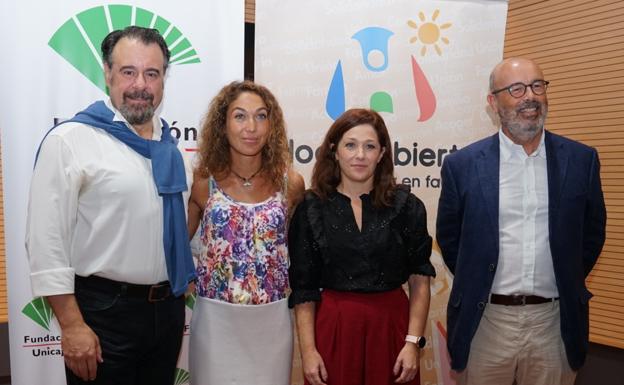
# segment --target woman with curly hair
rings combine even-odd
[[[292,292],[288,301],[294,306],[306,385],[388,385],[398,383],[419,384],[418,374],[420,350],[425,344],[424,334],[430,299],[429,280],[436,273],[429,259],[433,242],[426,228],[426,212],[423,203],[404,186],[395,186],[390,139],[383,118],[373,110],[351,109],[338,118],[330,128],[319,150],[312,177],[312,187],[294,213],[289,230],[290,280]],[[409,286],[409,300],[401,286],[407,281]]]
[[[249,81],[241,81],[226,85],[211,102],[202,129],[199,145],[199,158],[195,169],[188,211],[189,233],[194,234],[199,226],[202,245],[197,264],[196,299],[191,325],[189,359],[192,384],[211,385],[231,384],[289,385],[292,355],[292,325],[287,303],[289,291],[287,233],[288,212],[302,196],[304,185],[302,177],[290,168],[286,132],[282,111],[275,97],[267,88]]]

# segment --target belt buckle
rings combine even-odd
[[[163,301],[168,297],[168,293],[165,295],[158,296],[159,290],[164,287],[166,288],[167,284],[162,284],[158,285],[152,285],[149,290],[148,297],[148,302],[151,302],[150,303]]]
[[[513,305],[519,306],[523,306],[526,305],[526,301],[527,297],[526,295],[513,295],[511,296]]]

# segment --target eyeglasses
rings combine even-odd
[[[534,95],[541,95],[545,94],[549,82],[544,80],[537,80],[530,84],[525,84],[520,82],[512,84],[508,86],[491,92],[492,96],[506,90],[510,93],[511,96],[515,98],[519,98],[525,95],[527,87],[530,87]]]

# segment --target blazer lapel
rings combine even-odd
[[[499,228],[498,224],[499,202],[499,162],[500,154],[498,133],[491,137],[490,144],[483,147],[477,161],[477,171],[480,185],[484,200],[485,208],[487,210],[490,221],[494,229],[495,234],[498,234]]]
[[[553,218],[556,218],[557,212],[561,199],[561,195],[563,191],[563,186],[566,176],[568,165],[568,154],[562,144],[557,141],[557,137],[552,135],[549,131],[545,131],[545,141],[547,161],[548,186],[549,208],[549,228],[552,235],[552,228]]]

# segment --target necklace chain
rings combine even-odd
[[[232,169],[230,171],[243,182],[243,186],[248,188],[252,187],[252,183],[251,181],[255,176],[259,174],[262,169],[262,167],[260,167],[257,171],[253,173],[250,177],[246,178],[240,175]]]

